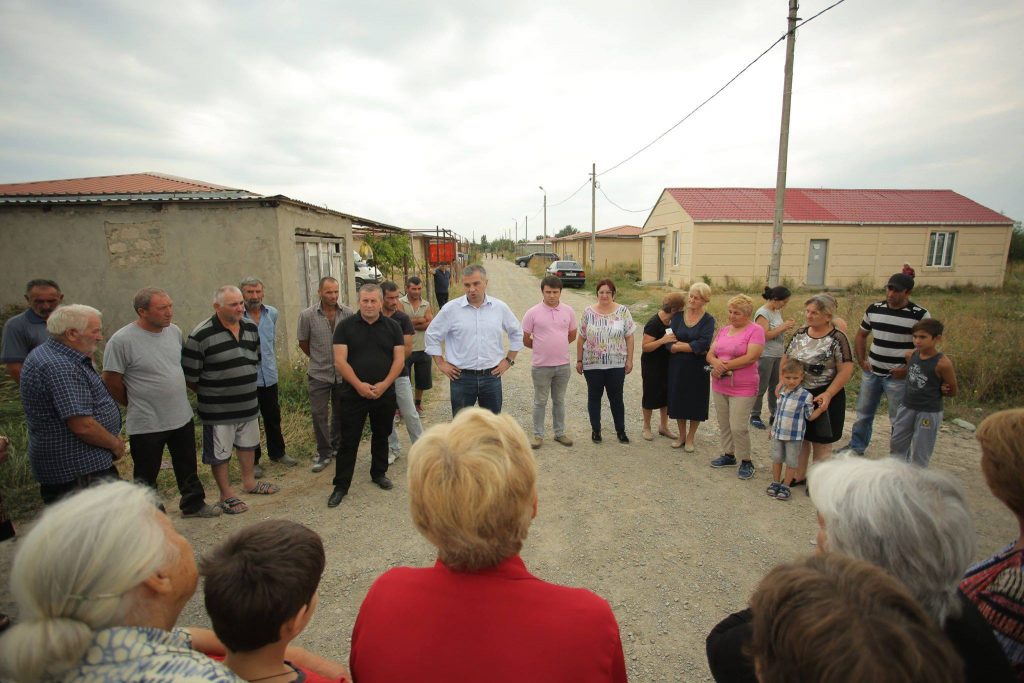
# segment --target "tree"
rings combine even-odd
[[[534,241],[542,241],[545,239],[544,235],[536,235],[534,239]]]
[[[490,244],[486,235],[483,235],[480,240],[479,246],[482,251],[489,251]]]
[[[400,267],[407,263],[411,264],[413,259],[412,249],[408,236],[392,233],[382,237],[371,234],[366,235],[364,242],[372,249],[375,265],[390,278],[395,268]]]
[[[555,234],[555,238],[559,238],[568,236],[579,233],[579,231],[571,225],[567,225],[561,230]]]

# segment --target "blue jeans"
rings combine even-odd
[[[856,420],[853,425],[849,448],[861,455],[865,452],[871,440],[874,420],[883,392],[887,398],[890,421],[894,421],[905,394],[905,381],[864,371],[856,405]]]
[[[463,372],[458,379],[450,381],[450,398],[453,416],[461,409],[476,404],[497,414],[501,412],[502,404],[502,385],[500,377],[489,375],[473,375]]]
[[[603,394],[607,393],[616,433],[621,433],[625,431],[625,415],[623,397],[625,374],[625,367],[619,368],[583,370],[588,388],[588,410],[592,431],[601,432],[601,401]]]

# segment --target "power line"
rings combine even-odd
[[[607,201],[617,208],[621,210],[626,212],[637,213],[646,213],[650,211],[653,207],[653,206],[645,209],[637,210],[626,209],[615,202],[608,197],[603,188],[600,184],[597,185],[598,189]]]
[[[789,32],[787,31],[711,95],[669,128],[651,141],[621,161],[597,175],[602,176],[614,170],[628,162],[658,142],[687,120],[722,92],[769,52],[787,38]],[[820,11],[806,20],[800,22],[794,29],[801,27],[847,0],[836,0],[838,1]]]
[[[548,206],[550,208],[558,206],[567,202],[575,196],[581,190],[585,187],[591,183],[589,178],[572,193],[567,197],[559,202],[553,203],[549,203]]]

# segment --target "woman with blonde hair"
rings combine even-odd
[[[361,683],[408,680],[441,681],[485,680],[492,683],[627,680],[618,626],[608,603],[589,591],[547,583],[529,573],[519,554],[537,510],[536,466],[526,434],[512,417],[473,407],[460,411],[451,423],[437,425],[426,431],[410,450],[408,472],[410,507],[414,525],[439,553],[435,565],[422,568],[398,567],[383,574],[371,587],[361,607],[351,638],[351,676]]]
[[[710,385],[708,374],[705,370],[705,357],[714,336],[715,320],[705,309],[711,298],[711,289],[706,283],[694,283],[689,289],[684,309],[676,313],[671,322],[671,328],[676,341],[668,348],[671,354],[668,372],[668,416],[677,421],[678,437],[672,444],[673,449],[683,447],[686,452],[694,452],[695,436],[701,422],[708,420]]]
[[[739,460],[738,478],[746,480],[753,477],[755,470],[751,457],[749,430],[749,420],[759,384],[757,363],[765,344],[765,330],[752,321],[753,299],[740,293],[727,303],[729,324],[720,329],[707,354],[707,360],[711,369],[713,397],[720,429],[723,454],[712,460],[711,466],[715,468],[734,467]]]
[[[643,438],[649,441],[654,439],[651,427],[651,420],[654,409],[660,411],[660,419],[658,433],[662,436],[676,440],[677,436],[669,431],[667,406],[668,402],[668,368],[671,355],[667,347],[675,343],[676,339],[670,325],[673,318],[685,305],[685,299],[680,292],[670,292],[663,297],[660,308],[648,321],[643,329],[641,364],[641,374],[643,386],[642,400],[643,420]]]
[[[816,397],[815,404],[825,407],[826,413],[808,423],[795,480],[783,483],[790,487],[804,485],[809,458],[812,452],[815,462],[826,459],[832,452],[832,444],[841,439],[845,420],[845,386],[854,372],[853,356],[848,339],[834,324],[836,301],[832,295],[824,293],[815,295],[806,300],[804,314],[807,323],[798,330],[788,344],[782,363],[792,358],[802,363],[805,371],[802,386]],[[775,389],[777,396],[781,389],[781,383]]]

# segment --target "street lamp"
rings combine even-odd
[[[543,249],[546,253],[547,248],[546,244],[547,240],[547,220],[546,211],[547,199],[546,190],[541,186],[538,187],[544,194],[544,230]]]

